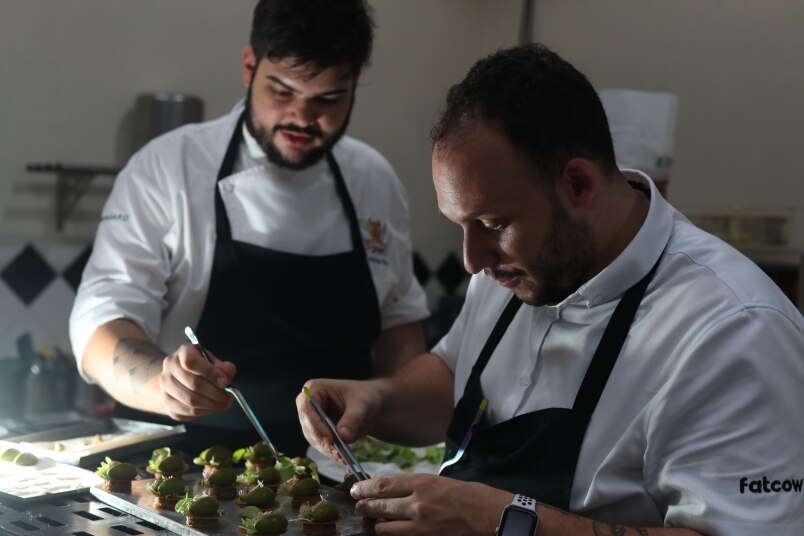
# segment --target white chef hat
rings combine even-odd
[[[638,169],[645,172],[655,179],[666,181],[673,161],[674,153],[674,136],[679,98],[674,94],[621,89],[602,89],[599,94],[606,112],[613,140],[618,167]]]

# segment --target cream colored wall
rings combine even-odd
[[[0,236],[58,236],[83,239],[93,234],[98,210],[107,190],[100,186],[83,198],[63,233],[54,233],[52,175],[25,173],[26,162],[58,161],[110,165],[124,163],[130,144],[131,114],[138,93],[161,90],[193,93],[203,98],[208,119],[226,112],[243,93],[239,72],[240,55],[247,38],[254,1],[186,0],[71,0],[3,0],[0,24],[0,103],[3,119],[0,124]],[[460,248],[460,233],[438,215],[431,184],[429,130],[447,87],[460,79],[477,56],[486,52],[487,44],[476,36],[484,34],[487,0],[371,0],[376,12],[377,36],[372,64],[362,79],[349,133],[374,145],[388,157],[405,184],[411,197],[412,233],[417,245],[434,263],[440,261],[446,249]],[[506,20],[497,19],[498,28],[505,34]],[[110,180],[99,180],[98,185],[108,185]]]
[[[804,3],[799,0],[599,0],[535,1],[534,35],[585,72],[596,88],[617,87],[670,92],[680,95],[675,158],[669,189],[669,199],[681,208],[700,203],[797,205],[798,209],[794,240],[804,244],[804,167],[800,164],[804,148],[804,52]]]
[[[675,166],[670,186],[670,200],[681,205],[698,202],[797,204],[804,200],[804,183],[798,161],[804,137],[804,70],[802,66],[804,3],[797,0],[535,0],[534,36],[580,67],[597,87],[621,87],[676,92],[680,97]],[[51,160],[97,164],[119,164],[124,155],[131,110],[139,92],[167,90],[195,93],[204,98],[207,118],[224,113],[243,92],[239,77],[239,57],[248,32],[253,1],[187,0],[0,0],[0,235],[52,235],[52,193],[31,193],[23,185],[37,184],[39,191],[53,185],[52,176],[25,173],[25,163]],[[362,80],[350,133],[375,145],[389,158],[404,182],[411,198],[412,232],[418,248],[433,257],[460,246],[460,232],[438,214],[431,188],[428,131],[449,85],[460,80],[474,59],[517,42],[521,0],[374,0],[378,25],[373,64]],[[88,236],[95,227],[91,214],[103,200],[103,190],[81,201],[90,218],[71,222],[65,236]],[[804,242],[804,216],[798,215],[797,239]]]

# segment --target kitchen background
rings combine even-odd
[[[165,91],[193,94],[203,100],[205,120],[225,113],[243,94],[239,69],[242,48],[247,39],[254,0],[0,0],[0,365],[13,364],[15,372],[3,381],[18,383],[33,371],[56,374],[71,360],[66,321],[103,201],[114,176],[98,174],[63,221],[57,219],[56,173],[27,170],[26,165],[56,162],[120,168],[140,142],[135,133],[137,98],[146,92]],[[674,160],[669,182],[669,200],[683,209],[702,205],[724,207],[753,204],[792,209],[792,244],[804,243],[804,218],[799,210],[804,200],[804,174],[800,161],[804,148],[804,63],[800,54],[804,47],[804,2],[797,0],[534,0],[528,19],[534,39],[548,45],[584,71],[597,88],[624,88],[674,93],[679,99]],[[362,79],[349,132],[379,149],[393,164],[409,192],[417,271],[435,308],[445,295],[460,294],[467,280],[460,261],[461,231],[439,215],[431,185],[429,129],[448,87],[459,80],[477,58],[519,41],[525,2],[518,0],[370,0],[376,11],[377,31],[372,65]]]

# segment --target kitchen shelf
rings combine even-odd
[[[88,189],[95,177],[109,177],[114,178],[121,169],[110,166],[105,166],[74,164],[67,164],[59,162],[47,162],[43,163],[26,163],[26,171],[37,173],[52,173],[56,175],[56,212],[55,217],[57,231],[62,231],[66,220],[82,196]]]

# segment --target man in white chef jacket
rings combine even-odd
[[[94,247],[79,288],[70,322],[71,338],[82,374],[118,399],[118,415],[153,421],[156,414],[190,422],[188,447],[198,448],[219,442],[235,448],[257,441],[257,435],[223,388],[233,381],[251,404],[277,448],[292,455],[303,454],[306,447],[295,412],[294,397],[309,376],[361,378],[388,374],[425,349],[420,322],[427,314],[424,292],[413,276],[406,193],[388,162],[370,146],[344,135],[354,101],[358,79],[370,56],[373,37],[372,12],[364,0],[262,0],[256,5],[250,41],[242,56],[242,79],[248,95],[228,114],[213,121],[186,126],[157,138],[136,154],[117,178],[102,215]],[[215,357],[212,365],[185,338],[185,326],[192,326],[206,350]]]
[[[551,535],[799,535],[804,533],[804,425],[804,319],[760,269],[730,246],[695,227],[663,199],[647,175],[617,169],[605,112],[593,87],[581,73],[545,47],[535,44],[503,50],[478,62],[448,94],[445,112],[433,130],[433,180],[441,213],[464,229],[464,265],[473,275],[462,312],[447,335],[429,353],[416,357],[391,377],[366,381],[313,380],[307,383],[347,443],[368,434],[390,441],[418,445],[447,440],[441,475],[390,475],[356,483],[351,490],[358,514],[377,519],[376,534]],[[302,425],[311,444],[337,460],[331,437],[302,395],[296,399]]]

